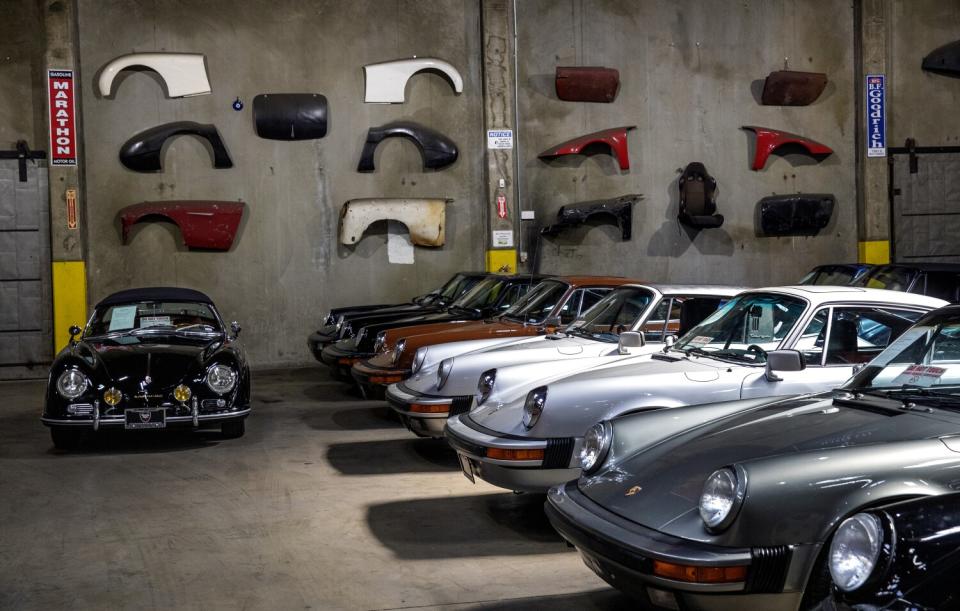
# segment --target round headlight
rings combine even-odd
[[[427,347],[420,347],[416,352],[412,364],[412,373],[415,374],[423,367],[427,353]]]
[[[527,429],[531,429],[537,422],[544,408],[545,402],[547,395],[547,386],[541,386],[530,391],[527,396],[524,405],[524,410],[522,418],[522,423]]]
[[[585,433],[583,443],[578,457],[580,466],[584,473],[588,474],[594,471],[604,462],[612,440],[612,428],[608,422],[601,422],[594,425]]]
[[[394,348],[392,359],[392,363],[395,365],[397,364],[402,354],[405,349],[407,342],[405,338],[401,338],[396,344]]]
[[[386,332],[381,330],[377,335],[374,345],[374,353],[378,354],[383,351],[384,345],[386,341]]]
[[[746,483],[745,478],[740,478],[734,468],[726,467],[716,471],[706,480],[701,495],[699,505],[699,513],[708,531],[715,533],[723,530],[728,527],[735,517],[745,494]]]
[[[192,396],[192,392],[188,386],[182,384],[175,387],[173,393],[174,397],[178,402],[184,403],[188,401]]]
[[[221,364],[214,364],[207,370],[206,383],[210,389],[219,394],[224,394],[232,390],[236,383],[237,375],[235,371],[228,366]]]
[[[59,377],[57,381],[57,390],[64,398],[71,399],[75,399],[84,393],[89,385],[89,380],[84,374],[77,370],[71,369],[63,372]]]
[[[476,396],[476,401],[478,406],[483,404],[489,397],[493,390],[495,384],[497,369],[492,369],[484,372],[479,378]]]
[[[452,370],[454,358],[447,358],[440,362],[437,374],[437,387],[439,391],[444,386]]]
[[[883,533],[880,520],[872,514],[859,513],[842,522],[832,540],[829,552],[829,568],[833,581],[840,590],[847,592],[855,590],[860,587],[868,580],[876,565],[882,546]]]
[[[111,406],[115,406],[121,402],[122,398],[122,394],[117,388],[112,387],[103,392],[103,398],[104,402]]]

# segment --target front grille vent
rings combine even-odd
[[[748,578],[747,591],[757,593],[782,593],[792,555],[792,547],[785,545],[767,547],[755,547],[751,549],[752,560]]]
[[[547,440],[547,446],[545,450],[544,459],[542,464],[543,468],[568,468],[572,455],[574,443],[574,438],[552,438]]]
[[[451,417],[466,413],[470,410],[473,400],[473,395],[467,395],[465,396],[457,396],[453,398],[450,408],[449,415]]]

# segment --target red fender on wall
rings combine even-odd
[[[226,251],[231,248],[244,211],[245,203],[232,201],[183,200],[181,201],[167,201],[145,202],[125,207],[120,212],[122,231],[122,243],[127,245],[131,226],[139,222],[150,220],[150,217],[160,217],[176,224],[180,230],[185,244],[189,248],[194,248]]]
[[[753,131],[756,135],[756,145],[752,169],[758,171],[763,169],[771,153],[782,146],[790,144],[797,144],[804,148],[808,154],[820,160],[833,153],[833,149],[811,139],[791,133],[758,126],[742,126],[743,129]]]
[[[537,156],[542,159],[549,159],[567,155],[579,154],[590,145],[600,143],[608,146],[611,154],[617,159],[621,170],[628,170],[630,166],[627,139],[627,131],[637,126],[625,126],[600,131],[581,136],[562,143],[545,151]]]

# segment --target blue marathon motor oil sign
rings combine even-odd
[[[866,75],[867,121],[867,157],[886,157],[885,113],[885,75]]]

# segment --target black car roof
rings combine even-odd
[[[189,301],[207,303],[213,303],[209,296],[197,290],[177,287],[145,287],[141,288],[129,289],[111,294],[99,302],[96,307],[143,301]]]

